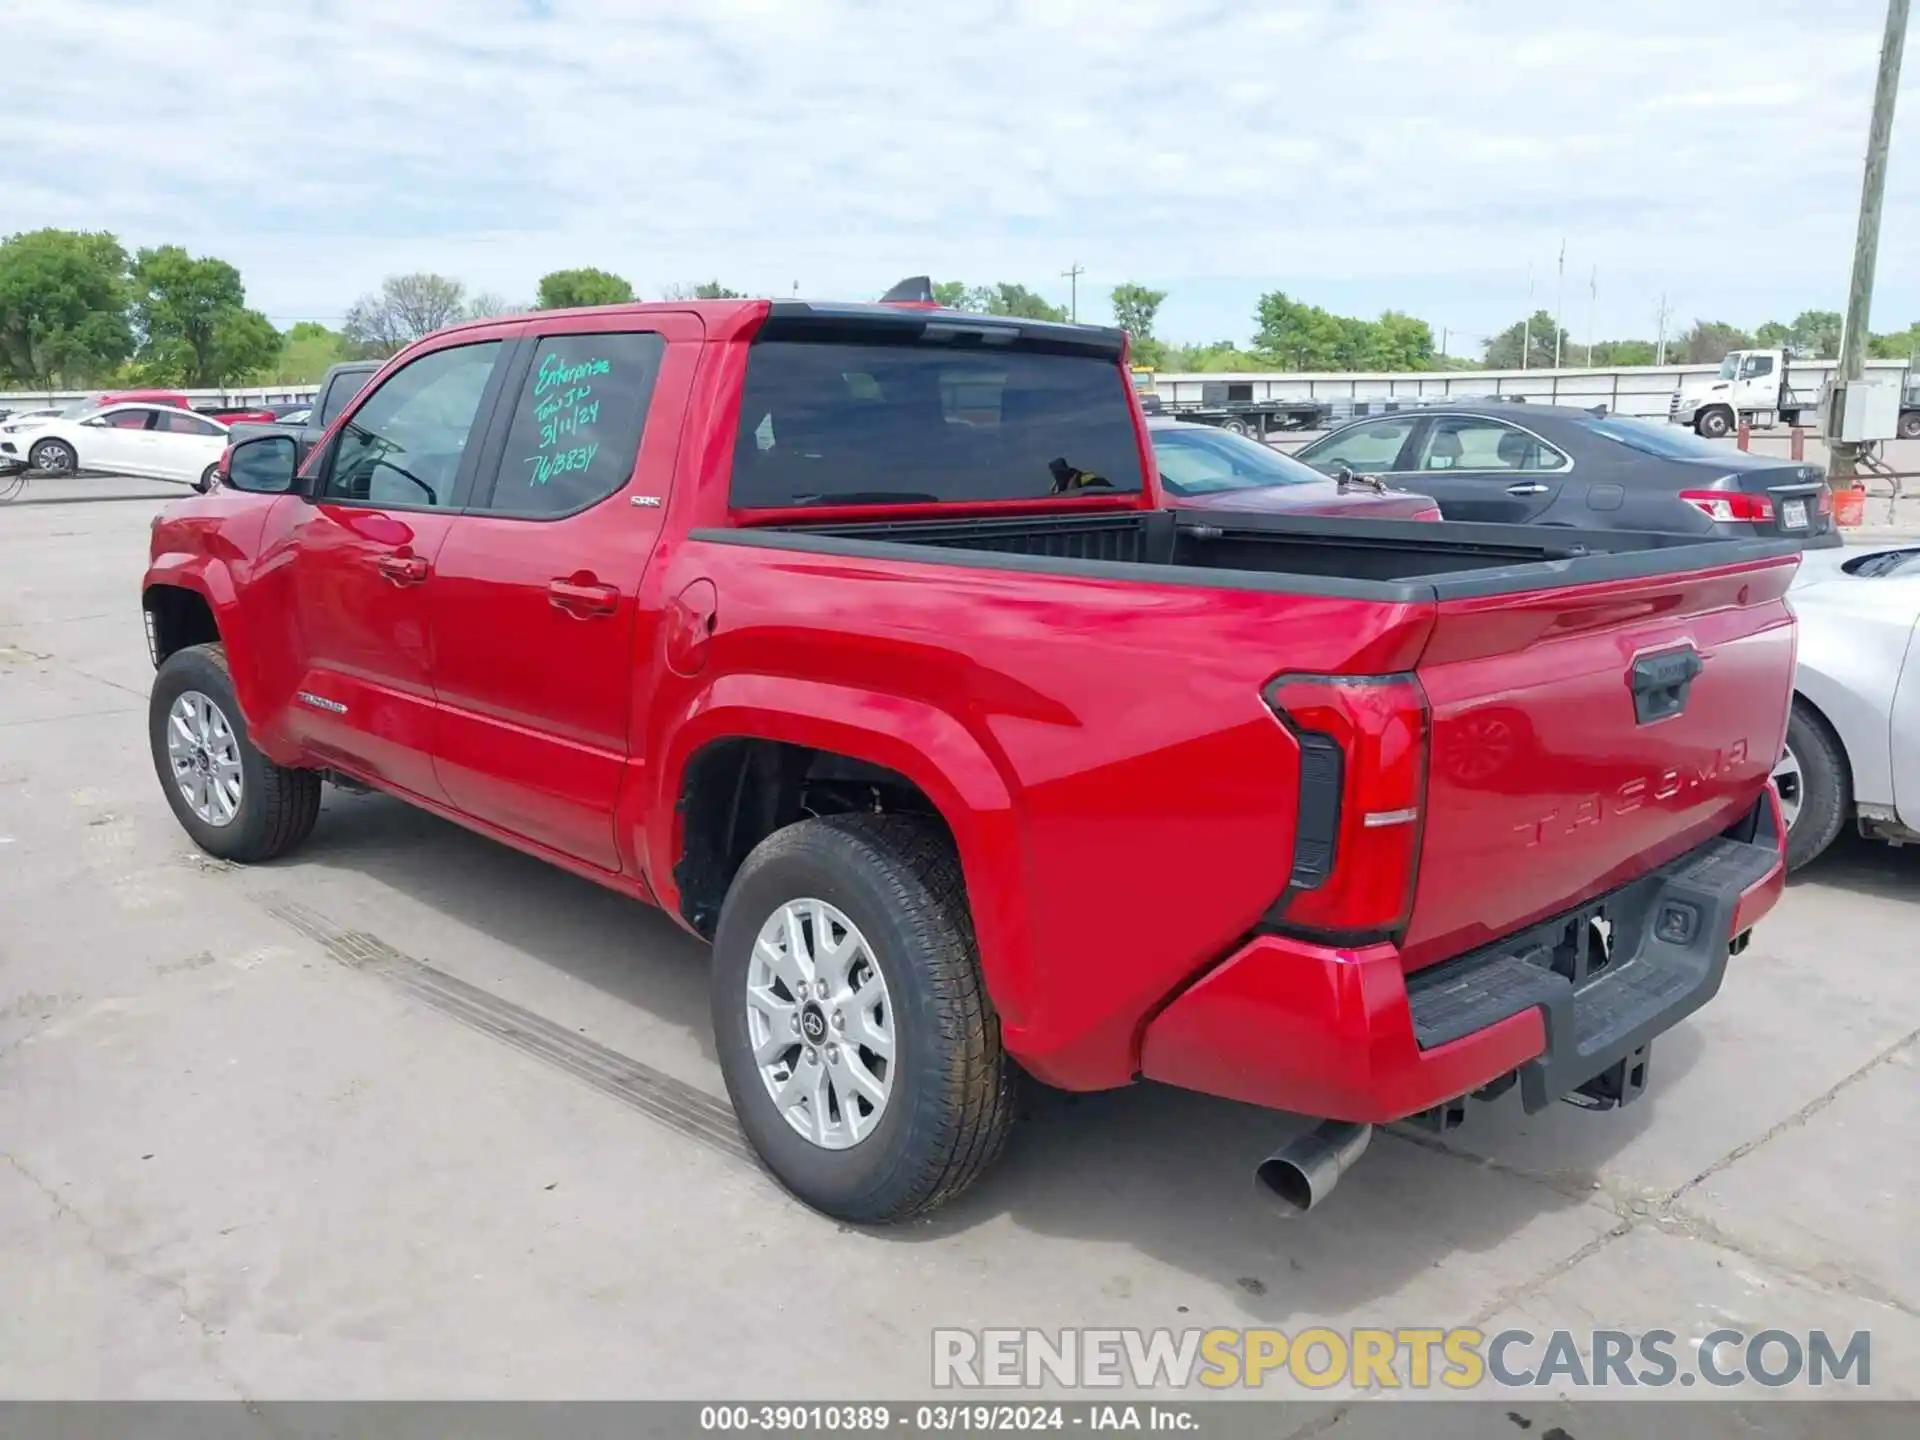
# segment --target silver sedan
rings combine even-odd
[[[1787,820],[1789,868],[1801,867],[1825,851],[1850,821],[1864,834],[1898,843],[1920,843],[1920,654],[1916,654],[1915,633],[1920,623],[1920,544],[1896,548],[1836,550],[1806,553],[1789,597],[1800,622],[1796,691],[1784,754],[1775,775]]]

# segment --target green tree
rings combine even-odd
[[[109,374],[134,351],[134,339],[126,316],[128,255],[113,235],[45,229],[6,237],[0,244],[0,379],[46,388],[87,382]]]
[[[1294,371],[1323,371],[1352,368],[1346,363],[1356,347],[1352,323],[1320,307],[1293,300],[1278,290],[1262,296],[1258,306],[1254,349],[1268,365]]]
[[[933,297],[936,303],[945,308],[954,309],[969,309],[968,303],[970,292],[965,282],[959,281],[936,282],[932,287]]]
[[[1066,308],[1051,304],[1038,294],[1017,283],[1000,282],[975,291],[967,308],[989,314],[1047,321],[1065,322],[1069,317]]]
[[[1592,346],[1593,364],[1597,367],[1652,366],[1657,358],[1657,349],[1653,341],[1631,339],[1598,342]],[[1585,347],[1581,347],[1580,357],[1582,364],[1586,363]]]
[[[1789,332],[1789,342],[1799,357],[1813,359],[1829,359],[1838,358],[1844,319],[1839,312],[1810,310],[1801,313],[1793,322]]]
[[[422,272],[385,277],[378,292],[361,297],[349,307],[342,332],[359,357],[382,358],[393,354],[419,338],[466,318],[467,297],[463,283],[434,273]]]
[[[1207,344],[1170,347],[1162,369],[1172,373],[1219,373],[1256,371],[1270,367],[1270,361],[1241,349],[1228,339]]]
[[[633,287],[625,278],[607,271],[590,267],[552,271],[541,278],[538,285],[538,307],[543,310],[628,303],[636,299]]]
[[[269,377],[274,383],[307,384],[318,381],[330,366],[351,357],[345,337],[317,322],[303,321],[295,324],[285,332],[280,356]]]
[[[1396,311],[1386,311],[1378,321],[1366,326],[1360,338],[1362,349],[1360,369],[1371,371],[1397,372],[1418,371],[1432,368],[1436,347],[1431,327],[1426,322]]]
[[[1750,348],[1753,344],[1752,336],[1727,323],[1697,320],[1690,329],[1681,333],[1669,350],[1669,361],[1689,364],[1718,363],[1731,350]]]
[[[1910,360],[1920,352],[1920,320],[1904,330],[1869,336],[1868,351],[1872,358]]]
[[[1793,333],[1791,327],[1779,321],[1768,321],[1759,326],[1752,335],[1756,347],[1784,349],[1793,343]]]
[[[282,338],[263,315],[246,307],[244,285],[236,267],[214,257],[194,257],[177,244],[140,250],[132,266],[132,322],[138,345],[135,357],[140,374],[149,381],[209,387],[250,376],[271,366],[278,357]]]
[[[1545,310],[1537,310],[1529,320],[1515,323],[1487,340],[1484,365],[1489,369],[1552,368],[1555,362],[1555,327],[1553,317]],[[1559,334],[1562,363],[1572,351],[1566,332],[1562,330]]]
[[[1132,336],[1139,350],[1139,342],[1151,341],[1158,309],[1167,297],[1167,292],[1130,282],[1113,287],[1110,300],[1117,325]]]
[[[744,298],[744,293],[728,288],[716,279],[698,283],[683,283],[669,286],[663,293],[663,299],[673,301],[710,300]]]

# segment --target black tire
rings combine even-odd
[[[248,737],[246,721],[235,696],[223,645],[201,644],[174,652],[158,668],[150,698],[149,717],[150,746],[157,774],[176,818],[196,845],[211,855],[244,864],[271,860],[295,848],[312,832],[319,812],[322,784],[319,773],[279,766],[257,751]],[[188,690],[201,692],[218,707],[235,735],[242,773],[241,797],[232,819],[224,825],[211,824],[193,812],[174,777],[167,744],[168,715],[175,700]]]
[[[1720,406],[1703,411],[1697,418],[1695,427],[1698,434],[1706,438],[1721,438],[1729,433],[1733,427],[1732,415],[1729,411]]]
[[[66,475],[78,470],[78,456],[69,442],[55,438],[46,438],[31,446],[28,458],[29,467],[49,475]]]
[[[1225,420],[1220,427],[1231,433],[1245,437],[1251,434],[1249,423],[1236,417]]]
[[[935,1209],[966,1189],[1002,1152],[1015,1112],[1016,1084],[982,975],[958,858],[938,825],[914,817],[861,814],[817,818],[789,826],[768,837],[748,856],[727,892],[716,931],[712,969],[712,1008],[717,1050],[727,1089],[745,1134],[772,1175],[806,1204],[841,1220],[865,1224],[894,1222]],[[859,928],[887,987],[896,1046],[886,1103],[873,1131],[846,1149],[825,1149],[798,1133],[777,1108],[752,1054],[745,999],[754,948],[763,924],[790,900],[824,900]]]
[[[1920,438],[1920,410],[1901,412],[1897,428],[1900,438],[1911,439]]]
[[[200,493],[210,493],[217,485],[218,461],[207,467],[202,473],[197,487]]]
[[[1826,724],[1804,702],[1794,702],[1787,734],[1787,749],[1800,766],[1801,806],[1787,833],[1787,861],[1789,870],[1798,870],[1826,851],[1838,836],[1851,810],[1850,769],[1838,742]]]

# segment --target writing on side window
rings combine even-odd
[[[552,351],[539,361],[532,390],[533,414],[538,430],[538,452],[524,458],[529,486],[545,485],[556,475],[588,469],[600,447],[598,442],[579,443],[599,418],[601,401],[595,396],[594,379],[612,376],[612,364],[607,358],[587,358],[571,364]]]

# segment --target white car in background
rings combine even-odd
[[[50,475],[72,474],[80,469],[191,483],[209,477],[229,442],[229,429],[224,423],[171,405],[125,403],[109,405],[78,417],[69,416],[15,427],[11,422],[0,427],[0,469],[21,466]]]
[[[1775,775],[1788,825],[1788,868],[1799,868],[1825,851],[1850,820],[1864,835],[1899,843],[1920,843],[1920,654],[1916,654],[1915,634],[1920,625],[1920,546],[1806,552],[1789,596],[1800,625],[1796,688],[1785,752]]]

